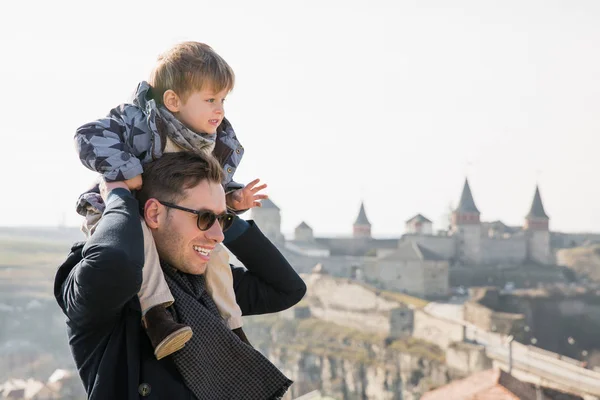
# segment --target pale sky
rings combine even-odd
[[[234,179],[244,183],[258,177],[268,183],[271,199],[282,208],[282,230],[289,233],[304,219],[318,235],[349,234],[362,198],[375,236],[398,236],[404,229],[404,221],[419,212],[438,223],[450,204],[457,204],[466,173],[483,220],[501,219],[508,224],[520,224],[529,209],[537,180],[553,231],[600,231],[600,1],[481,1],[249,1],[103,1],[96,6],[80,1],[24,1],[0,5],[0,73],[2,77],[0,170],[3,187],[0,197],[0,225],[79,225],[80,218],[74,211],[75,200],[96,176],[80,164],[72,140],[77,126],[106,115],[110,109],[129,99],[138,82],[147,78],[158,54],[181,40],[208,42],[236,70],[237,86],[228,98],[226,112],[247,152]]]

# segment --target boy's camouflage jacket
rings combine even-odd
[[[150,111],[156,106],[154,101],[148,99],[148,93],[151,88],[147,82],[141,82],[138,86],[132,104],[123,104],[111,110],[107,117],[86,124],[77,129],[75,136],[76,147],[81,161],[86,167],[103,175],[107,181],[118,181],[133,178],[143,172],[142,165],[162,156],[166,143],[166,136],[157,129],[158,118],[150,118],[157,114]],[[220,162],[224,169],[225,177],[223,184],[227,192],[244,187],[232,180],[233,175],[242,158],[244,150],[239,142],[231,125],[227,119],[224,119],[218,128],[213,154]]]

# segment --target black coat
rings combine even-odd
[[[67,329],[71,350],[89,399],[107,400],[134,399],[194,399],[192,392],[188,389],[170,357],[156,360],[149,340],[141,324],[141,311],[137,295],[142,281],[143,253],[143,242],[137,202],[129,192],[123,189],[115,189],[109,196],[105,213],[94,234],[88,242],[75,244],[65,262],[60,266],[56,275],[54,289],[57,302],[67,317]],[[277,249],[252,222],[246,231],[227,245],[247,269],[231,266],[237,302],[244,316],[277,312],[288,308],[300,301],[306,291],[305,284]]]

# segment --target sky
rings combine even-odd
[[[376,237],[397,236],[403,232],[405,220],[420,212],[442,229],[449,207],[456,206],[467,175],[482,219],[521,225],[538,183],[552,230],[572,232],[600,231],[600,1],[475,0],[359,1],[132,1],[75,2],[18,1],[0,7],[0,72],[3,94],[0,98],[0,181],[0,226],[79,224],[81,219],[74,211],[75,200],[96,176],[79,162],[72,140],[78,126],[106,115],[111,108],[129,100],[139,81],[147,79],[158,55],[181,40],[205,41],[230,63],[236,74],[236,88],[227,98],[226,113],[246,151],[235,178],[239,183],[259,178],[269,185],[267,193],[282,210],[282,231],[289,233],[303,220],[319,235],[349,235],[362,200]]]

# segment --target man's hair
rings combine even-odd
[[[137,196],[141,209],[148,199],[152,198],[175,203],[183,199],[185,195],[184,191],[194,187],[205,180],[214,183],[221,184],[224,178],[224,172],[218,161],[211,155],[204,155],[188,152],[165,153],[161,158],[144,165],[142,189],[138,192]]]
[[[149,83],[152,87],[152,97],[159,105],[163,105],[163,95],[168,89],[173,90],[184,102],[192,92],[208,88],[216,92],[224,90],[230,91],[234,88],[235,78],[233,70],[211,47],[203,43],[189,41],[178,44],[158,57],[157,64],[150,76]]]

